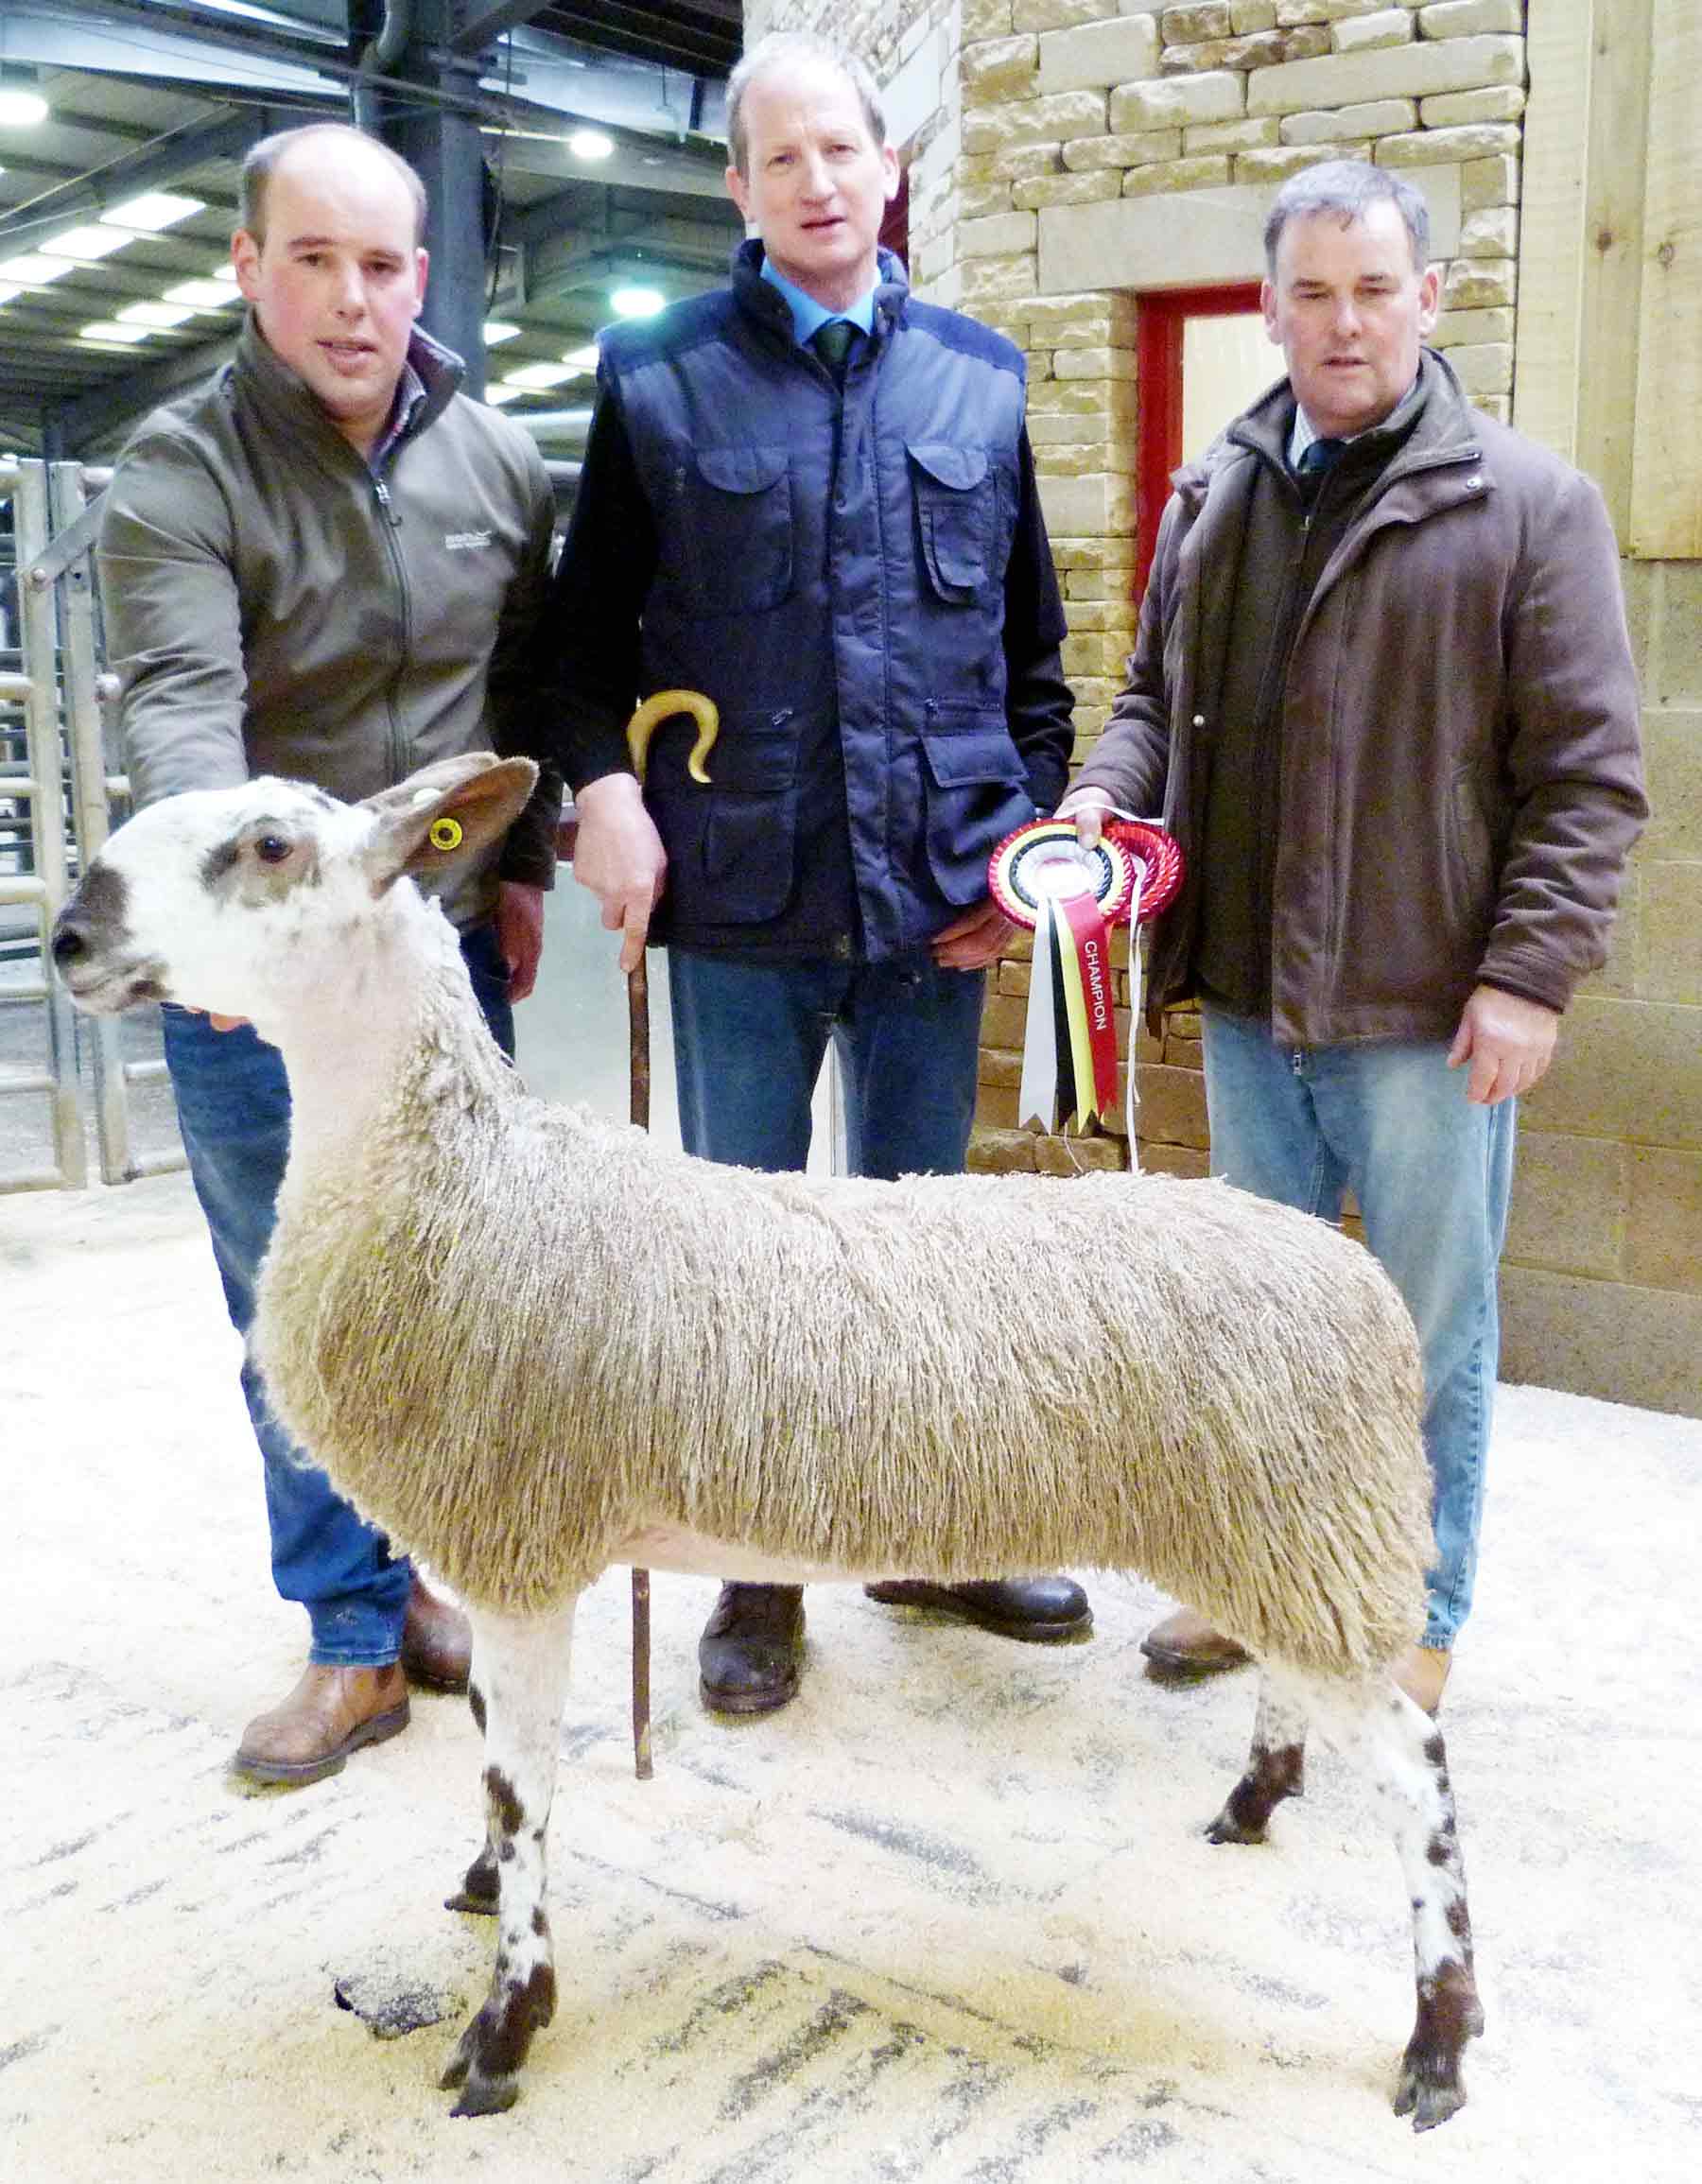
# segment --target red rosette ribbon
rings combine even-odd
[[[1035,1118],[1047,1129],[1079,1127],[1104,1116],[1116,1101],[1115,976],[1110,956],[1109,925],[1126,916],[1134,887],[1135,866],[1122,845],[1105,837],[1089,850],[1079,843],[1073,821],[1036,821],[1005,838],[989,859],[989,890],[1008,917],[1034,931],[1034,941],[1018,1120]]]
[[[1048,819],[1032,822],[1007,835],[993,851],[988,867],[989,892],[1008,919],[1032,930],[1036,927],[1042,903],[1089,896],[1106,923],[1119,922],[1125,916],[1135,879],[1128,848],[1106,834],[1093,849],[1084,849],[1078,842],[1073,820]]]
[[[1173,900],[1182,880],[1179,846],[1165,830],[1146,821],[1110,819],[1092,849],[1079,844],[1073,819],[1037,820],[1003,838],[989,858],[988,890],[1008,919],[1035,932],[1017,1120],[1038,1119],[1045,1130],[1079,1128],[1106,1116],[1115,1102],[1118,1061],[1108,927],[1115,923],[1139,924],[1155,916]],[[1138,1013],[1138,948],[1130,947],[1131,991]],[[1133,1071],[1129,1079],[1131,1158],[1133,1154]]]
[[[1181,888],[1184,863],[1178,843],[1166,830],[1150,822],[1112,819],[1104,831],[1142,873],[1132,923],[1146,924],[1168,908]]]

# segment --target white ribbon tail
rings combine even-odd
[[[1125,1125],[1130,1171],[1138,1170],[1138,1145],[1135,1116],[1138,1101],[1137,1079],[1137,1050],[1142,1017],[1142,962],[1138,909],[1148,872],[1144,861],[1136,857],[1133,861],[1135,876],[1129,929],[1129,960],[1128,976],[1130,1013],[1125,1076]]]
[[[1033,938],[1018,1114],[1018,1126],[1033,1118],[1049,1134],[1055,1128],[1057,1072],[1052,964],[1055,959],[1051,901],[1044,896],[1038,904]]]

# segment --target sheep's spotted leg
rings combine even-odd
[[[1309,1711],[1296,1696],[1274,1684],[1268,1672],[1262,1672],[1252,1743],[1246,1769],[1231,1793],[1222,1811],[1206,1831],[1210,1842],[1252,1844],[1264,1841],[1267,1823],[1276,1806],[1288,1796],[1303,1794],[1305,1741]]]
[[[499,1898],[499,1876],[496,1824],[494,1813],[488,1815],[485,1841],[480,1850],[469,1865],[458,1891],[444,1901],[446,1909],[484,1915],[496,1915]],[[487,1716],[483,1694],[478,1680],[478,1667],[476,1662],[468,1686],[469,1707],[481,1740],[485,1737]]]
[[[547,1834],[569,1660],[573,1605],[525,1621],[473,1612],[474,1674],[483,1706],[487,1847],[468,1876],[469,1893],[488,1856],[499,1880],[497,1949],[490,1993],[463,2033],[441,2084],[460,2090],[454,2115],[494,2114],[512,2106],[518,2094],[518,2073],[533,2032],[547,2024],[554,2013],[555,1985],[551,1943],[545,1905]]]
[[[1402,2060],[1394,2112],[1412,2115],[1415,2131],[1429,2129],[1450,2118],[1467,2101],[1460,2070],[1466,2043],[1485,2027],[1476,1984],[1465,1878],[1443,1739],[1433,1721],[1393,1685],[1368,1690],[1362,1701],[1319,1707],[1316,1719],[1326,1737],[1363,1770],[1395,1837],[1412,1907],[1416,1982],[1416,2019]]]

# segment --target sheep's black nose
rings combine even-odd
[[[51,945],[51,953],[55,964],[62,969],[75,962],[87,952],[87,944],[84,934],[78,930],[69,911],[61,911],[55,925]]]
[[[89,865],[69,900],[62,906],[55,922],[50,946],[52,960],[61,973],[98,954],[103,946],[117,945],[126,931],[127,890],[123,876],[97,858]]]

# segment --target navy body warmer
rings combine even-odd
[[[722,710],[707,789],[686,773],[690,734],[679,724],[655,738],[645,791],[669,857],[666,937],[678,944],[779,955],[853,952],[877,961],[923,944],[986,891],[985,859],[999,838],[1061,793],[1068,747],[1068,713],[1039,724],[1026,756],[1014,740],[1007,714],[1006,578],[1023,490],[1024,359],[1008,341],[963,317],[912,301],[895,262],[883,258],[872,338],[855,344],[842,393],[818,357],[795,345],[789,310],[746,245],[732,287],[676,307],[654,326],[621,327],[605,336],[601,377],[617,401],[638,479],[654,519],[657,559],[642,618],[642,686],[703,688]],[[1051,611],[1023,641],[1051,651],[1063,633],[1054,595]]]

